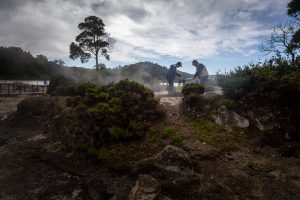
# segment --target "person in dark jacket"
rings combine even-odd
[[[172,94],[174,90],[174,80],[176,76],[182,77],[181,76],[181,74],[177,73],[177,68],[182,67],[182,63],[181,62],[177,62],[176,64],[171,65],[167,73],[166,80],[167,78],[168,86],[168,94]]]
[[[205,84],[207,82],[208,78],[208,72],[205,66],[206,65],[202,65],[204,64],[198,62],[197,60],[193,60],[192,63],[192,65],[196,67],[196,73],[195,73],[193,78],[194,80],[197,76],[200,80],[200,83],[203,84]]]

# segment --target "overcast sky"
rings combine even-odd
[[[69,45],[79,32],[77,25],[90,15],[95,15],[103,19],[107,30],[116,41],[115,46],[111,54],[111,62],[104,62],[110,67],[148,60],[167,66],[179,60],[184,62],[182,70],[193,73],[194,69],[191,65],[191,60],[197,59],[206,65],[212,75],[218,70],[230,69],[238,65],[242,65],[252,61],[258,60],[261,54],[258,49],[259,45],[270,35],[270,29],[273,24],[286,20],[286,6],[289,0],[0,0],[0,46],[19,46],[35,55],[44,54],[50,59],[63,59],[67,65],[72,65],[93,67],[94,61],[82,65],[79,60],[73,61],[68,58],[69,52]]]

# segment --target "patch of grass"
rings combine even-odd
[[[94,148],[88,148],[87,147],[86,152],[89,157],[97,157],[99,152],[97,152],[99,151]]]
[[[138,146],[133,144],[132,145],[128,144],[121,144],[119,145],[115,145],[107,147],[103,147],[99,149],[99,152],[97,158],[100,161],[102,161],[108,164],[113,165],[120,163],[126,163],[130,160],[134,160],[137,154],[139,153]]]
[[[119,160],[121,156],[120,154],[122,153],[116,151],[116,150],[113,149],[101,148],[99,151],[97,156],[98,160],[106,162],[115,161]]]
[[[202,120],[196,121],[189,121],[191,125],[194,132],[198,135],[200,139],[209,144],[217,148],[221,151],[230,151],[238,149],[238,145],[237,141],[238,137],[238,131],[227,132],[220,127],[215,124],[214,122],[209,119],[205,118],[200,119]]]
[[[148,132],[149,138],[150,138],[150,142],[155,142],[160,140],[160,135],[159,131],[158,131],[155,129],[151,127]]]
[[[161,139],[162,138],[164,139],[169,138],[173,135],[174,135],[175,131],[175,129],[171,127],[168,127],[164,129],[161,135]]]
[[[184,137],[178,134],[177,134],[172,137],[172,141],[173,143],[177,143],[177,144],[182,142],[184,139]]]

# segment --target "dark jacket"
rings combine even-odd
[[[176,65],[171,65],[167,73],[167,76],[166,77],[168,81],[172,81],[176,78],[174,77],[177,76],[181,77],[181,74],[177,73]]]

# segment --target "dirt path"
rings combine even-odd
[[[175,127],[176,131],[177,132],[185,138],[181,144],[181,147],[190,152],[195,152],[200,151],[204,153],[210,152],[216,149],[210,145],[209,145],[204,142],[200,141],[198,137],[194,134],[190,125],[185,121],[181,111],[182,97],[170,97],[166,96],[160,98],[160,104],[167,110],[167,114],[165,124],[166,127]]]

